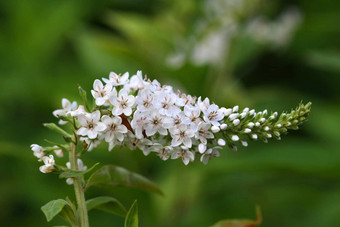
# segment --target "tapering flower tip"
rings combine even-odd
[[[251,137],[252,139],[257,140],[258,139],[258,135],[256,134],[252,134]]]
[[[234,121],[233,119],[233,125],[236,126],[240,124],[240,120],[239,119],[235,119]]]
[[[218,139],[218,143],[217,141],[218,145],[223,146],[227,145],[226,144],[226,141],[223,139]]]
[[[241,144],[245,147],[249,146],[248,145],[247,141],[241,141]]]
[[[255,125],[257,127],[258,127],[262,124],[260,122],[256,122]]]
[[[238,105],[233,107],[233,112],[238,112],[239,110],[239,106]]]
[[[213,126],[212,125],[211,130],[213,133],[218,133],[220,131],[220,127],[218,126]]]
[[[259,121],[262,123],[263,123],[267,120],[265,118],[261,118]]]
[[[224,123],[220,125],[221,130],[226,130],[228,126],[228,125]]]
[[[236,135],[234,135],[231,137],[232,141],[238,141],[239,139],[240,138]]]
[[[269,131],[270,129],[267,125],[264,129],[265,131]]]

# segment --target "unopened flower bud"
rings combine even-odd
[[[248,128],[247,127],[244,131],[244,133],[250,133],[252,130]]]
[[[228,125],[224,123],[220,125],[221,130],[226,130],[228,126],[226,126]]]
[[[245,147],[249,146],[248,145],[247,141],[241,141],[241,144]]]
[[[240,138],[236,135],[233,135],[231,139],[234,141],[238,141],[239,139]]]
[[[233,113],[235,114],[230,114],[229,119],[231,121],[232,121],[238,117],[240,115],[237,113]]]
[[[212,125],[211,130],[213,133],[218,133],[220,130],[221,129],[217,126],[213,126]]]
[[[227,145],[226,144],[225,140],[221,139],[218,139],[218,145],[223,146]]]
[[[239,125],[240,121],[239,119],[235,119],[233,122],[234,127],[235,126]]]

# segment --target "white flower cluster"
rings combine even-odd
[[[157,80],[151,81],[143,78],[140,70],[130,78],[128,72],[121,76],[113,72],[109,74],[109,79],[95,80],[91,92],[97,106],[96,110],[90,113],[86,112],[84,106],[80,105],[77,109],[70,102],[63,99],[64,109],[54,111],[65,116],[77,117],[79,124],[77,134],[81,136],[81,140],[86,142],[91,150],[103,141],[108,142],[110,151],[117,145],[122,145],[126,144],[133,148],[138,147],[146,155],[155,151],[162,160],[181,158],[186,165],[195,159],[196,154],[202,155],[200,159],[205,165],[212,157],[219,157],[218,149],[226,145],[226,140],[216,137],[217,132],[221,138],[220,129],[225,130],[227,126],[225,122],[228,115],[236,121],[236,114],[231,114],[239,108],[230,109],[220,108],[215,104],[210,102],[208,98],[198,98],[178,92],[174,92],[171,86],[162,86]],[[233,135],[231,139],[237,142],[239,136]]]
[[[172,87],[167,85],[162,86],[156,79],[152,81],[142,77],[143,72],[139,71],[129,79],[129,74],[120,75],[111,72],[108,79],[95,80],[91,92],[96,104],[90,111],[85,98],[85,106],[63,99],[62,104],[63,108],[52,113],[60,119],[59,123],[64,124],[68,122],[74,127],[74,132],[82,143],[86,151],[90,151],[104,141],[108,144],[109,152],[117,145],[126,145],[133,149],[138,148],[146,155],[154,152],[163,160],[181,158],[185,165],[195,160],[196,156],[200,156],[200,161],[206,165],[211,158],[220,156],[219,150],[226,145],[233,150],[237,150],[236,142],[244,146],[249,146],[245,139],[262,140],[266,143],[269,138],[280,139],[281,134],[286,133],[288,129],[298,129],[298,125],[302,123],[309,112],[311,103],[305,105],[301,104],[297,109],[288,114],[283,113],[279,117],[276,112],[268,116],[267,110],[256,113],[254,109],[245,108],[240,111],[238,106],[231,108],[221,108],[207,99],[198,98],[179,92],[174,92]],[[52,155],[46,156],[50,151],[54,151],[58,156],[62,156],[66,146],[53,147],[46,149],[33,143],[32,148],[35,156],[46,164],[39,169],[45,173],[53,171],[55,163]],[[81,170],[87,170],[79,158],[77,167]],[[65,131],[59,128],[57,132],[69,135]],[[67,182],[71,184],[72,178]]]

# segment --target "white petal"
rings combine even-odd
[[[129,108],[124,109],[123,111],[126,116],[130,116],[132,113],[132,109],[128,107]]]
[[[86,117],[82,115],[80,115],[79,117],[78,115],[78,120],[80,124],[80,125],[85,126],[87,126],[88,125],[87,120],[88,120],[87,117]]]
[[[94,90],[98,90],[97,91],[102,89],[103,85],[101,81],[97,79],[94,81],[93,88]]]
[[[91,139],[95,139],[97,136],[97,131],[96,131],[92,129],[93,130],[88,130],[88,137]]]
[[[82,127],[79,129],[78,128],[77,134],[79,135],[86,136],[88,133],[88,128]]]
[[[100,111],[98,110],[94,111],[96,112],[91,113],[91,118],[92,118],[94,122],[98,122],[100,119]]]
[[[99,132],[104,131],[107,127],[104,123],[100,122],[99,121],[94,129]]]
[[[192,146],[192,140],[190,138],[186,137],[183,139],[183,143],[186,147],[191,148]]]

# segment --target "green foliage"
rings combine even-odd
[[[120,187],[120,186],[127,187],[132,187],[146,190],[162,195],[164,194],[162,192],[157,185],[148,179],[136,173],[130,171],[121,167],[113,165],[105,165],[90,176],[87,182],[86,189],[92,186],[101,186]]]
[[[73,226],[76,226],[76,220],[74,211],[71,205],[66,201],[62,199],[57,199],[59,200],[54,200],[49,202],[43,206],[41,208],[46,217],[46,218],[48,222],[52,220],[55,216],[59,215],[67,221]]]
[[[255,221],[251,220],[241,220],[236,219],[226,220],[220,221],[212,226],[210,227],[255,227],[261,224],[262,218],[261,212],[259,207],[257,207],[256,210],[257,215],[257,219]]]
[[[126,216],[124,227],[138,227],[138,210],[137,199],[132,205],[129,210]]]
[[[117,215],[125,217],[127,212],[125,207],[116,199],[112,197],[102,196],[94,198],[86,201],[86,205],[88,210],[89,211],[93,209],[97,209],[100,210]]]
[[[64,167],[64,168],[61,169],[62,173],[59,176],[59,178],[70,178],[80,176],[82,176],[90,172],[98,165],[99,165],[99,163],[95,163],[92,167],[84,171],[76,170],[69,169]],[[60,166],[59,169],[61,168]]]
[[[212,23],[210,28],[200,30],[207,35],[218,25],[202,13],[211,1],[160,0],[116,1],[49,1],[43,0],[21,1],[0,1],[0,83],[0,120],[1,124],[0,137],[0,218],[2,226],[47,226],[38,208],[42,201],[49,201],[52,194],[57,198],[64,198],[66,194],[72,196],[72,187],[62,181],[38,172],[39,165],[27,145],[46,138],[60,144],[64,141],[52,132],[37,126],[44,122],[57,122],[50,112],[60,108],[60,99],[64,97],[80,101],[75,88],[79,82],[88,92],[93,86],[88,82],[98,78],[107,77],[110,71],[121,73],[139,70],[155,79],[193,95],[208,97],[220,106],[236,106],[283,111],[293,107],[300,100],[312,100],[313,110],[306,124],[282,141],[273,141],[266,144],[250,143],[248,148],[235,153],[225,148],[220,157],[206,166],[196,163],[186,169],[181,163],[163,162],[156,157],[144,157],[140,152],[116,149],[109,153],[105,147],[100,147],[86,156],[86,162],[118,163],[154,179],[164,191],[165,197],[154,196],[137,190],[124,194],[118,188],[113,191],[115,197],[126,203],[138,199],[142,226],[183,227],[208,226],[227,217],[247,217],[255,204],[261,204],[264,218],[263,226],[320,226],[339,227],[340,199],[339,193],[340,171],[339,139],[340,131],[339,55],[340,51],[339,41],[340,31],[338,27],[340,1],[259,1],[256,5],[259,10],[248,15],[242,15],[241,27],[250,19],[257,16],[277,17],[287,6],[296,5],[302,13],[302,21],[290,44],[283,48],[275,48],[257,42],[245,34],[236,34],[227,53],[228,59],[221,59],[222,66],[206,65],[197,66],[190,62],[191,56],[187,56],[184,65],[175,68],[168,65],[168,57],[175,52],[192,48],[195,40],[200,38],[193,35],[205,23]],[[93,226],[124,225],[122,218],[94,211],[91,220]],[[56,217],[48,224],[55,226],[67,225]],[[87,193],[93,198],[99,189],[94,187]],[[59,163],[66,163],[65,157]]]

